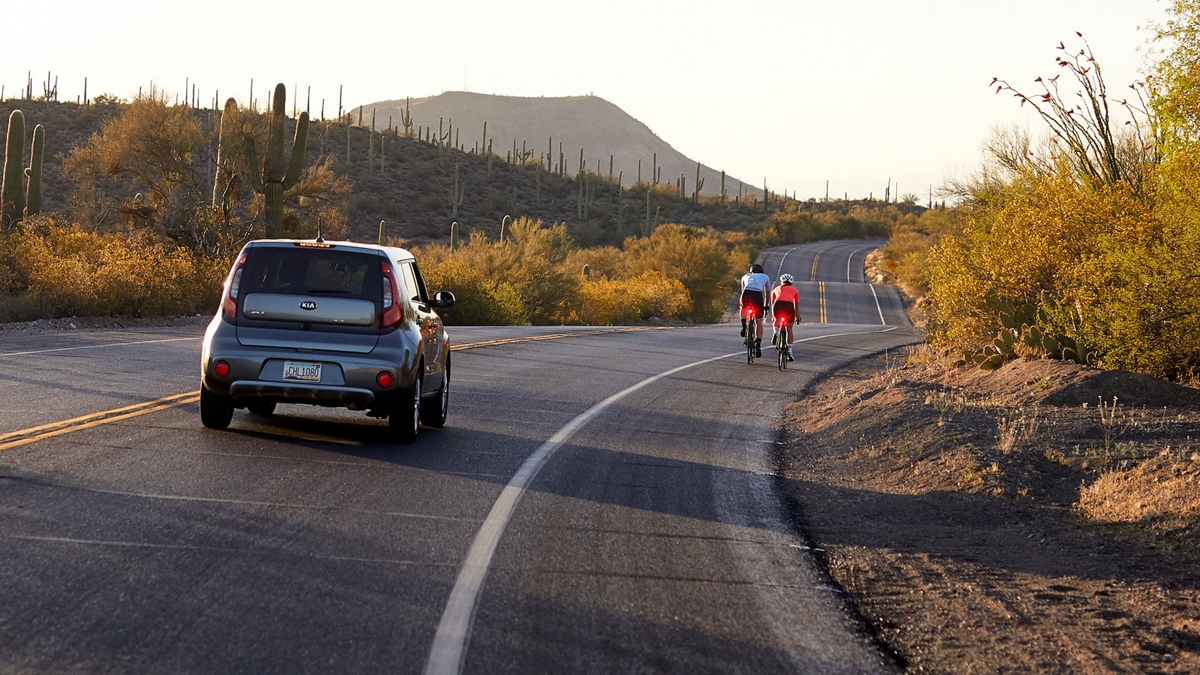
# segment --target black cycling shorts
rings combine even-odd
[[[747,319],[747,314],[748,308],[754,308],[756,317],[761,317],[764,312],[765,303],[763,293],[757,290],[747,289],[742,292],[740,303],[742,311],[742,317]]]
[[[796,317],[796,309],[794,304],[790,302],[777,301],[773,306],[772,311],[777,324],[786,325],[792,323]]]

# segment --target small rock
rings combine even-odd
[[[71,323],[67,326],[71,329],[76,329],[76,325],[73,323]]]

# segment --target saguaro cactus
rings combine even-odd
[[[237,105],[235,99],[231,97],[226,100],[220,119],[215,175],[213,185],[212,206],[217,207],[224,203],[225,193],[229,184],[229,154],[234,151],[235,144],[240,142],[233,127],[236,119]]]
[[[410,136],[413,126],[410,110],[410,99],[406,97],[406,105],[400,120],[404,128],[404,133],[406,138]]]
[[[29,168],[25,170],[25,174],[28,178],[28,187],[25,210],[26,216],[33,216],[41,213],[42,205],[42,197],[41,182],[45,133],[44,127],[39,124],[34,129],[31,153],[31,163]]]
[[[269,132],[268,148],[263,163],[262,177],[267,238],[282,238],[283,193],[295,185],[304,169],[305,155],[309,117],[307,112],[301,113],[296,125],[293,147],[290,157],[285,159],[284,142],[284,131],[286,123],[286,87],[280,82],[275,88]]]
[[[455,166],[454,181],[449,192],[449,204],[452,210],[452,218],[456,217],[458,209],[463,203],[465,187],[460,181],[459,174],[459,168],[457,164]]]
[[[2,205],[0,212],[0,226],[9,227],[22,218],[25,206],[23,175],[24,115],[20,110],[15,110],[10,114],[5,147],[5,157],[2,184],[0,184],[0,201]]]
[[[696,185],[694,195],[694,202],[699,204],[700,192],[702,190],[704,183],[704,178],[701,177],[701,166],[700,162],[697,162],[696,175]]]
[[[452,222],[450,230],[450,250],[453,251],[457,248],[458,244],[458,225],[456,221]]]

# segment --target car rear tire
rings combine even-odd
[[[206,427],[219,430],[225,430],[231,422],[234,408],[232,398],[213,393],[202,386],[200,393],[200,409],[202,422]]]
[[[252,415],[261,416],[271,416],[275,411],[276,407],[276,403],[272,401],[266,402],[255,402],[246,404],[246,408]]]
[[[393,438],[400,443],[413,443],[418,435],[421,413],[421,374],[423,370],[423,365],[417,369],[417,375],[411,388],[402,395],[396,409],[389,415],[389,425],[391,429]]]
[[[449,363],[443,371],[443,383],[436,398],[423,400],[421,404],[420,421],[427,426],[437,428],[443,427],[447,421],[450,374]]]

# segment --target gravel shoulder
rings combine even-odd
[[[992,373],[953,368],[923,347],[861,360],[812,385],[806,397],[788,407],[778,469],[806,535],[824,558],[827,569],[906,672],[1200,672],[1200,400],[1197,391],[1137,375],[1102,371],[1054,361],[1015,361]]]

